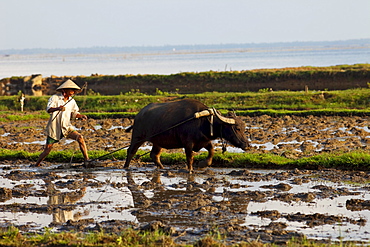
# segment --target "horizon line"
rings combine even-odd
[[[362,42],[370,42],[370,38],[362,38],[360,39],[335,40],[329,41],[294,41],[272,42],[262,42],[258,43],[254,42],[244,43],[221,43],[215,44],[217,43],[211,44],[180,44],[174,45],[170,44],[160,45],[147,45],[125,46],[88,46],[84,47],[62,48],[41,48],[43,47],[35,48],[18,48],[4,49],[0,49],[0,53],[4,54],[8,52],[21,52],[44,51],[56,51],[81,50],[104,49],[139,49],[168,48],[172,48],[174,49],[179,48],[190,47],[215,46],[213,47],[222,46],[258,46],[275,45],[281,45],[302,44],[300,45],[309,44],[337,43]]]

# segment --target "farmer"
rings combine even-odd
[[[22,91],[20,98],[19,98],[21,109],[22,113],[24,109],[24,107],[25,95]]]
[[[81,151],[84,157],[85,162],[84,163],[85,167],[88,163],[88,155],[86,145],[83,136],[77,132],[71,124],[70,119],[73,118],[79,118],[83,120],[87,120],[87,116],[79,114],[79,108],[76,103],[72,96],[81,89],[78,85],[76,85],[73,81],[69,79],[62,84],[55,90],[61,93],[54,95],[49,98],[46,110],[50,115],[48,123],[46,127],[46,133],[47,137],[45,146],[44,150],[40,155],[35,165],[36,166],[40,166],[40,164],[44,159],[50,152],[52,150],[53,144],[58,142],[64,137],[75,140],[78,142]]]

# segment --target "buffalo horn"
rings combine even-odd
[[[200,112],[196,112],[194,115],[195,118],[198,118],[206,116],[211,116],[209,115],[213,114],[212,109],[208,109],[210,110],[204,110]]]
[[[235,119],[231,118],[228,118],[221,115],[217,110],[213,108],[213,111],[214,113],[217,117],[218,118],[223,122],[229,124],[235,124]]]

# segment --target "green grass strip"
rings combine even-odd
[[[367,243],[350,242],[320,241],[310,240],[305,237],[301,238],[292,238],[286,244],[280,245],[276,243],[261,243],[258,239],[246,242],[237,243],[231,242],[217,230],[204,237],[194,238],[193,243],[183,244],[176,243],[176,238],[160,230],[153,231],[139,230],[135,230],[131,228],[124,229],[119,233],[114,233],[101,231],[85,233],[80,232],[66,231],[55,233],[48,229],[43,233],[23,233],[17,228],[12,226],[7,229],[0,230],[0,246],[21,246],[25,247],[42,246],[129,246],[145,246],[149,247],[153,246],[180,247],[196,247],[205,246],[224,247],[228,246],[233,247],[268,247],[281,246],[296,247],[300,246],[321,247],[343,247],[366,246],[369,244]]]
[[[324,153],[308,157],[304,157],[296,159],[287,158],[279,155],[268,153],[227,153],[216,152],[213,161],[213,167],[244,168],[265,168],[269,169],[290,168],[312,169],[325,168],[347,169],[354,170],[370,170],[370,154],[363,151],[352,151],[348,152],[342,152]],[[72,150],[65,150],[63,151],[53,151],[47,156],[45,160],[51,162],[83,162],[83,157],[80,151]],[[31,153],[24,151],[18,151],[6,149],[0,149],[0,160],[15,160],[20,159],[34,162],[38,157],[41,152]],[[96,159],[104,155],[108,155],[99,160],[126,160],[126,150],[120,150],[112,154],[106,151],[89,151],[89,155],[91,159]],[[162,153],[161,160],[163,164],[169,166],[175,164],[186,162],[185,153]],[[152,162],[146,151],[139,150],[135,158],[139,158],[142,162]],[[195,156],[195,162],[198,162],[206,158],[207,152],[202,152]]]

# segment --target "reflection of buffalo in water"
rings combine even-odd
[[[245,129],[245,125],[243,121],[230,112],[228,117],[224,117],[214,109],[210,109],[205,105],[197,100],[189,99],[176,101],[167,103],[152,103],[143,108],[136,116],[134,124],[126,130],[127,132],[133,129],[131,144],[127,152],[127,158],[124,167],[127,168],[138,149],[144,142],[149,141],[153,143],[153,147],[150,155],[157,167],[164,169],[160,161],[160,155],[162,148],[170,149],[179,148],[185,148],[188,170],[192,170],[194,151],[196,152],[203,148],[207,149],[209,153],[205,161],[207,166],[211,165],[214,152],[213,145],[211,141],[217,138],[223,138],[235,146],[245,150],[249,145],[248,141],[244,133]]]
[[[250,198],[247,193],[241,192],[228,192],[226,188],[228,185],[224,184],[220,181],[198,183],[199,176],[193,174],[177,173],[181,178],[181,183],[169,185],[168,182],[161,183],[161,178],[168,179],[170,175],[156,172],[148,173],[147,178],[151,181],[146,181],[140,184],[135,181],[135,174],[129,171],[126,176],[128,188],[131,192],[134,205],[134,210],[130,212],[135,216],[139,224],[147,224],[144,229],[150,228],[159,222],[164,223],[156,226],[166,232],[174,228],[184,229],[191,228],[198,232],[202,231],[206,232],[216,225],[219,227],[227,227],[230,222],[242,222],[247,215]],[[224,191],[219,190],[216,193],[215,189],[223,187]]]

